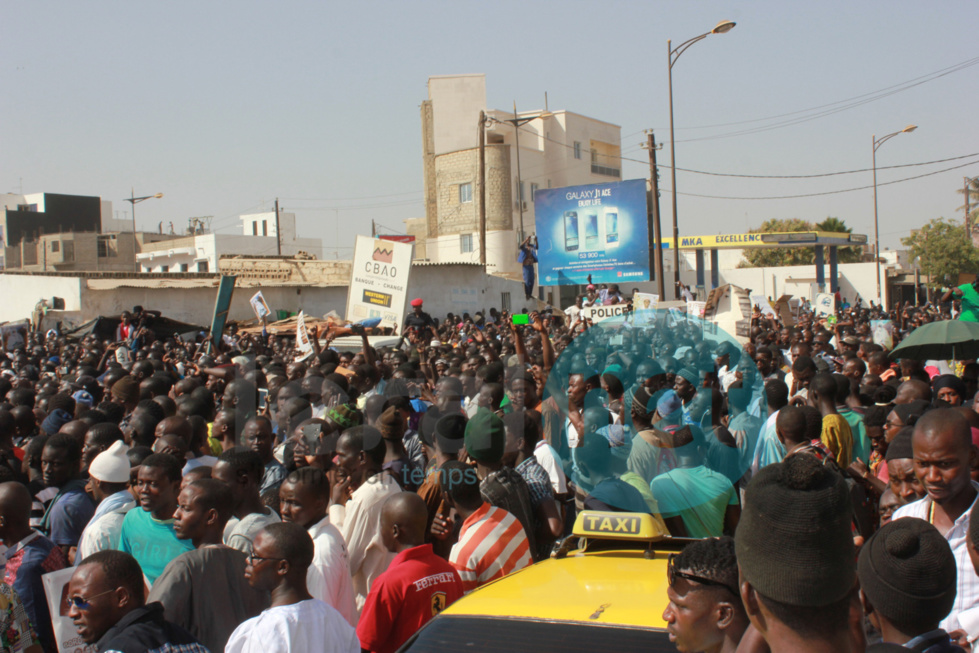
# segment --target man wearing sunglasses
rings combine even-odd
[[[749,623],[748,618],[737,590],[738,572],[733,539],[728,536],[697,541],[684,549],[682,553],[670,557],[667,570],[669,586],[667,592],[669,603],[663,614],[670,639],[680,652],[726,653],[735,651]]]
[[[72,576],[67,588],[68,614],[85,644],[95,644],[98,651],[117,651],[121,653],[153,653],[165,651],[179,651],[183,653],[207,653],[207,649],[181,628],[165,620],[163,606],[159,603],[145,603],[143,572],[135,558],[124,552],[113,550],[97,551],[81,562]]]

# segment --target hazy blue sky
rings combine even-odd
[[[234,231],[239,213],[270,207],[275,196],[298,217],[301,234],[321,237],[330,256],[338,225],[341,246],[350,247],[354,233],[369,233],[371,218],[400,231],[403,218],[423,216],[419,107],[429,75],[485,72],[490,108],[542,109],[545,90],[552,109],[566,109],[622,125],[624,156],[645,160],[643,128],[655,128],[658,141],[668,140],[667,48],[728,19],[738,21],[735,30],[696,43],[674,66],[678,168],[755,175],[811,174],[870,168],[871,139],[916,123],[918,132],[893,138],[878,151],[878,166],[909,164],[979,153],[976,123],[978,65],[881,99],[792,126],[722,138],[686,141],[774,124],[772,120],[747,122],[839,102],[903,83],[978,57],[974,2],[847,1],[793,2],[534,1],[238,2],[6,2],[0,31],[0,192],[56,192],[99,195],[128,212],[124,197],[165,192],[165,198],[139,204],[140,228],[154,229],[160,220],[184,227],[191,216],[213,215],[218,231]],[[726,200],[679,196],[681,234],[740,232],[771,217],[842,218],[856,231],[873,235],[872,190],[784,200]],[[908,230],[939,216],[960,219],[962,176],[979,174],[979,156],[943,164],[881,171],[880,183],[977,160],[974,165],[879,189],[882,246],[895,247]],[[718,178],[680,172],[679,192],[719,196],[760,197],[812,193],[871,185],[869,172],[818,179],[792,180]],[[647,165],[625,162],[624,179],[648,176]],[[663,193],[663,210],[668,216],[670,197]]]

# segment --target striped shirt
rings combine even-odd
[[[951,611],[940,623],[941,628],[951,630],[955,628],[957,615],[979,606],[979,577],[975,572],[967,548],[966,542],[969,536],[970,515],[972,508],[971,506],[954,521],[950,530],[944,535],[949,544],[955,559],[957,570],[957,583],[955,599]],[[934,500],[927,496],[897,509],[893,515],[892,520],[903,518],[918,518],[929,522]],[[979,483],[972,482],[972,487],[979,491]],[[972,505],[974,506],[979,499],[979,495]]]
[[[484,584],[532,564],[529,543],[521,523],[507,511],[484,502],[482,506],[464,520],[457,543],[452,547],[449,559],[450,564],[458,571],[466,593]]]

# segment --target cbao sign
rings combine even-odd
[[[367,319],[379,318],[381,327],[397,327],[404,315],[413,245],[361,236],[357,236],[352,267],[350,287],[348,293],[346,316],[351,322],[359,322]]]

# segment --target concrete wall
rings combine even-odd
[[[0,322],[28,319],[37,301],[55,296],[65,298],[65,312],[79,311],[78,321],[83,322],[100,315],[116,315],[137,305],[161,311],[168,317],[195,324],[210,325],[217,289],[217,277],[201,278],[194,282],[179,278],[134,277],[123,279],[7,274],[0,274],[0,296],[6,299],[0,303]],[[413,265],[407,299],[421,297],[425,302],[425,310],[440,318],[449,312],[457,313],[481,311],[504,306],[504,293],[509,293],[510,307],[518,309],[530,306],[524,300],[522,283],[484,274],[481,265],[430,265]],[[320,317],[332,310],[344,316],[348,289],[346,283],[331,286],[295,285],[276,285],[252,279],[242,281],[235,290],[229,315],[230,320],[246,320],[255,317],[248,300],[260,289],[273,311],[297,312],[301,309],[311,316]]]
[[[435,155],[476,147],[478,113],[486,107],[485,74],[472,74],[470,75],[451,75],[430,77],[428,81],[428,95],[432,105],[434,149]]]
[[[84,281],[78,277],[44,276],[0,274],[0,295],[3,299],[0,303],[0,322],[16,321],[29,318],[37,302],[44,298],[50,301],[53,297],[64,298],[66,311],[82,311],[82,286]]]
[[[457,315],[466,312],[487,311],[490,307],[503,308],[503,293],[509,293],[510,307],[517,310],[530,304],[524,300],[523,283],[485,274],[481,266],[465,265],[413,265],[408,288],[408,302],[417,297],[424,299],[424,309],[434,317],[443,318],[449,311]]]
[[[137,305],[162,311],[167,317],[208,327],[212,318],[217,287],[185,288],[143,288],[121,287],[111,290],[99,290],[85,289],[85,319],[100,315],[116,315]],[[285,310],[296,313],[301,307],[308,315],[320,317],[332,309],[343,314],[346,301],[346,288],[328,287],[263,287],[262,292],[272,311]],[[235,289],[229,314],[229,320],[247,320],[256,317],[248,301],[259,288],[240,287]]]

